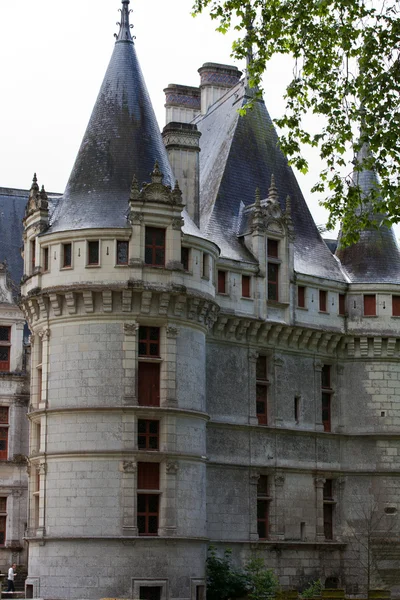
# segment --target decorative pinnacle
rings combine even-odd
[[[120,26],[120,30],[118,34],[119,35],[115,34],[116,42],[124,42],[133,43],[133,39],[130,31],[133,27],[129,21],[129,15],[133,11],[129,9],[130,0],[122,0],[122,8],[120,9],[121,15],[121,21],[116,24]]]
[[[257,186],[255,193],[255,206],[257,209],[260,208],[261,204],[261,199],[260,190]]]
[[[157,160],[156,159],[153,172],[151,173],[151,177],[152,183],[162,183],[163,175],[159,168],[159,165]]]
[[[277,202],[278,201],[278,197],[277,188],[275,184],[275,178],[273,174],[271,176],[271,185],[269,189],[268,199],[273,202]]]
[[[31,190],[38,191],[39,191],[39,187],[37,183],[37,176],[35,172],[33,178],[31,188]]]

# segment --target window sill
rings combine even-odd
[[[229,294],[226,292],[221,292],[217,291],[217,295],[228,297],[229,297]]]
[[[330,314],[329,311],[327,311],[319,310],[318,313],[321,314],[328,315]]]
[[[61,267],[60,270],[61,271],[71,270],[74,268],[71,266],[63,266],[65,267]]]
[[[138,359],[140,362],[144,362],[159,363],[163,362],[163,359],[160,357],[154,356],[156,357],[144,356],[138,355]]]
[[[281,308],[285,308],[289,306],[289,303],[280,301],[279,300],[267,299],[267,305],[273,306]]]
[[[124,268],[129,267],[129,263],[126,263],[122,264],[116,264],[114,265],[116,269],[117,268],[122,268],[120,267]]]
[[[99,264],[87,264],[85,268],[93,269],[94,268],[99,268],[102,266]]]
[[[308,312],[308,308],[300,306],[295,307],[297,308],[297,310]]]
[[[249,296],[241,296],[241,300],[249,301],[253,302],[254,300],[255,299]]]
[[[378,315],[367,315],[363,314],[362,316],[365,318],[378,318]]]
[[[210,278],[206,276],[201,276],[201,279],[206,281],[210,281]]]

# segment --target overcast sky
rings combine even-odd
[[[114,43],[113,34],[118,31],[120,0],[0,0],[0,187],[30,188],[33,172],[37,172],[39,183],[44,185],[48,191],[63,192],[70,173],[112,52]],[[216,62],[234,64],[243,70],[244,64],[233,63],[230,57],[233,34],[225,36],[215,31],[216,23],[207,15],[193,18],[191,14],[192,0],[131,0],[133,31],[137,53],[161,129],[165,123],[163,90],[170,82],[196,86],[200,83],[197,69],[205,62]],[[271,65],[264,77],[265,101],[272,117],[280,116],[283,109],[282,95],[290,75],[290,62],[278,58]],[[326,214],[318,205],[318,198],[308,192],[318,173],[317,166],[308,177],[297,176],[317,223],[326,222]]]

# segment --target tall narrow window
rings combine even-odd
[[[295,395],[294,402],[294,419],[296,424],[298,424],[300,420],[300,397],[296,396]]]
[[[305,308],[305,287],[303,286],[297,286],[297,306],[300,308]]]
[[[42,400],[42,373],[43,351],[43,341],[40,337],[38,343],[38,355],[37,359],[38,361],[36,366],[37,374],[37,392],[38,402],[39,404]]]
[[[376,297],[375,293],[370,295],[364,295],[363,300],[364,298],[364,316],[376,316]]]
[[[278,292],[279,278],[278,280],[279,274],[279,265],[274,263],[268,263],[268,300],[278,301],[279,297]]]
[[[0,407],[0,460],[8,460],[8,442],[9,420],[9,407]]]
[[[209,279],[209,254],[204,252],[203,251],[202,262],[202,277],[206,279]]]
[[[116,260],[116,264],[119,265],[128,265],[129,257],[129,242],[124,240],[117,240],[116,253],[117,253]]]
[[[400,296],[394,295],[392,295],[392,315],[395,316],[400,316]]]
[[[155,420],[138,419],[138,450],[159,450],[159,421]]]
[[[331,382],[331,369],[330,365],[323,365],[321,375],[321,384],[322,390],[321,394],[322,402],[322,419],[324,431],[329,432],[331,431],[331,397],[332,393]]]
[[[88,244],[88,260],[87,262],[88,266],[98,266],[99,264],[99,241],[97,240],[95,241],[89,241]]]
[[[257,526],[259,539],[263,540],[268,539],[269,531],[269,507],[270,499],[269,492],[268,477],[264,475],[260,475],[258,482],[257,489]]]
[[[266,356],[258,356],[256,364],[256,412],[259,425],[267,425],[268,423],[267,407],[268,389],[267,366],[267,360]]]
[[[160,406],[160,329],[156,327],[149,327],[141,326],[139,329],[139,343],[138,384],[138,404],[144,406]]]
[[[345,303],[346,298],[345,294],[339,294],[339,315],[341,316],[345,316],[346,312],[346,308]]]
[[[0,546],[4,546],[6,541],[6,531],[7,509],[7,497],[0,497]]]
[[[33,504],[33,526],[36,530],[39,526],[39,519],[40,499],[40,495],[41,479],[39,469],[36,473],[36,476],[34,480]]]
[[[322,312],[327,312],[327,292],[324,290],[320,290],[319,293],[319,311]]]
[[[226,271],[218,270],[218,282],[217,289],[218,293],[223,294],[227,293],[226,292]]]
[[[324,529],[324,533],[325,539],[329,540],[333,540],[333,511],[335,502],[333,496],[333,481],[330,479],[326,479],[323,490],[323,507]]]
[[[0,372],[10,372],[10,364],[11,342],[11,326],[0,326]]]
[[[70,268],[72,265],[72,245],[71,243],[67,243],[62,245],[62,264],[63,268]]]
[[[145,264],[152,266],[165,266],[165,229],[150,227],[146,227],[145,232]]]
[[[242,275],[242,297],[249,298],[251,294],[250,293],[250,286],[251,280],[250,276],[246,275]]]
[[[44,272],[48,272],[49,270],[49,248],[47,247],[43,249],[43,270]]]
[[[36,240],[32,240],[31,243],[31,272],[33,275],[34,270],[36,266]]]
[[[181,261],[183,268],[184,271],[189,271],[189,253],[190,249],[187,247],[181,247]]]
[[[138,474],[137,485],[138,491],[137,514],[137,524],[139,535],[148,536],[154,536],[158,535],[159,505],[159,463],[150,463],[138,462]]]

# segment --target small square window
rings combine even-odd
[[[279,244],[278,240],[268,239],[268,249],[267,251],[268,257],[277,258],[278,258],[279,254]]]
[[[138,450],[159,450],[159,421],[155,420],[138,419]]]
[[[88,263],[86,263],[90,266],[98,266],[99,264],[99,241],[97,240],[95,241],[89,241],[88,244]]]
[[[117,240],[117,252],[116,261],[117,265],[128,265],[129,255],[129,242],[124,240]]]
[[[65,268],[70,268],[72,265],[72,244],[70,243],[66,243],[62,245],[62,267]]]

